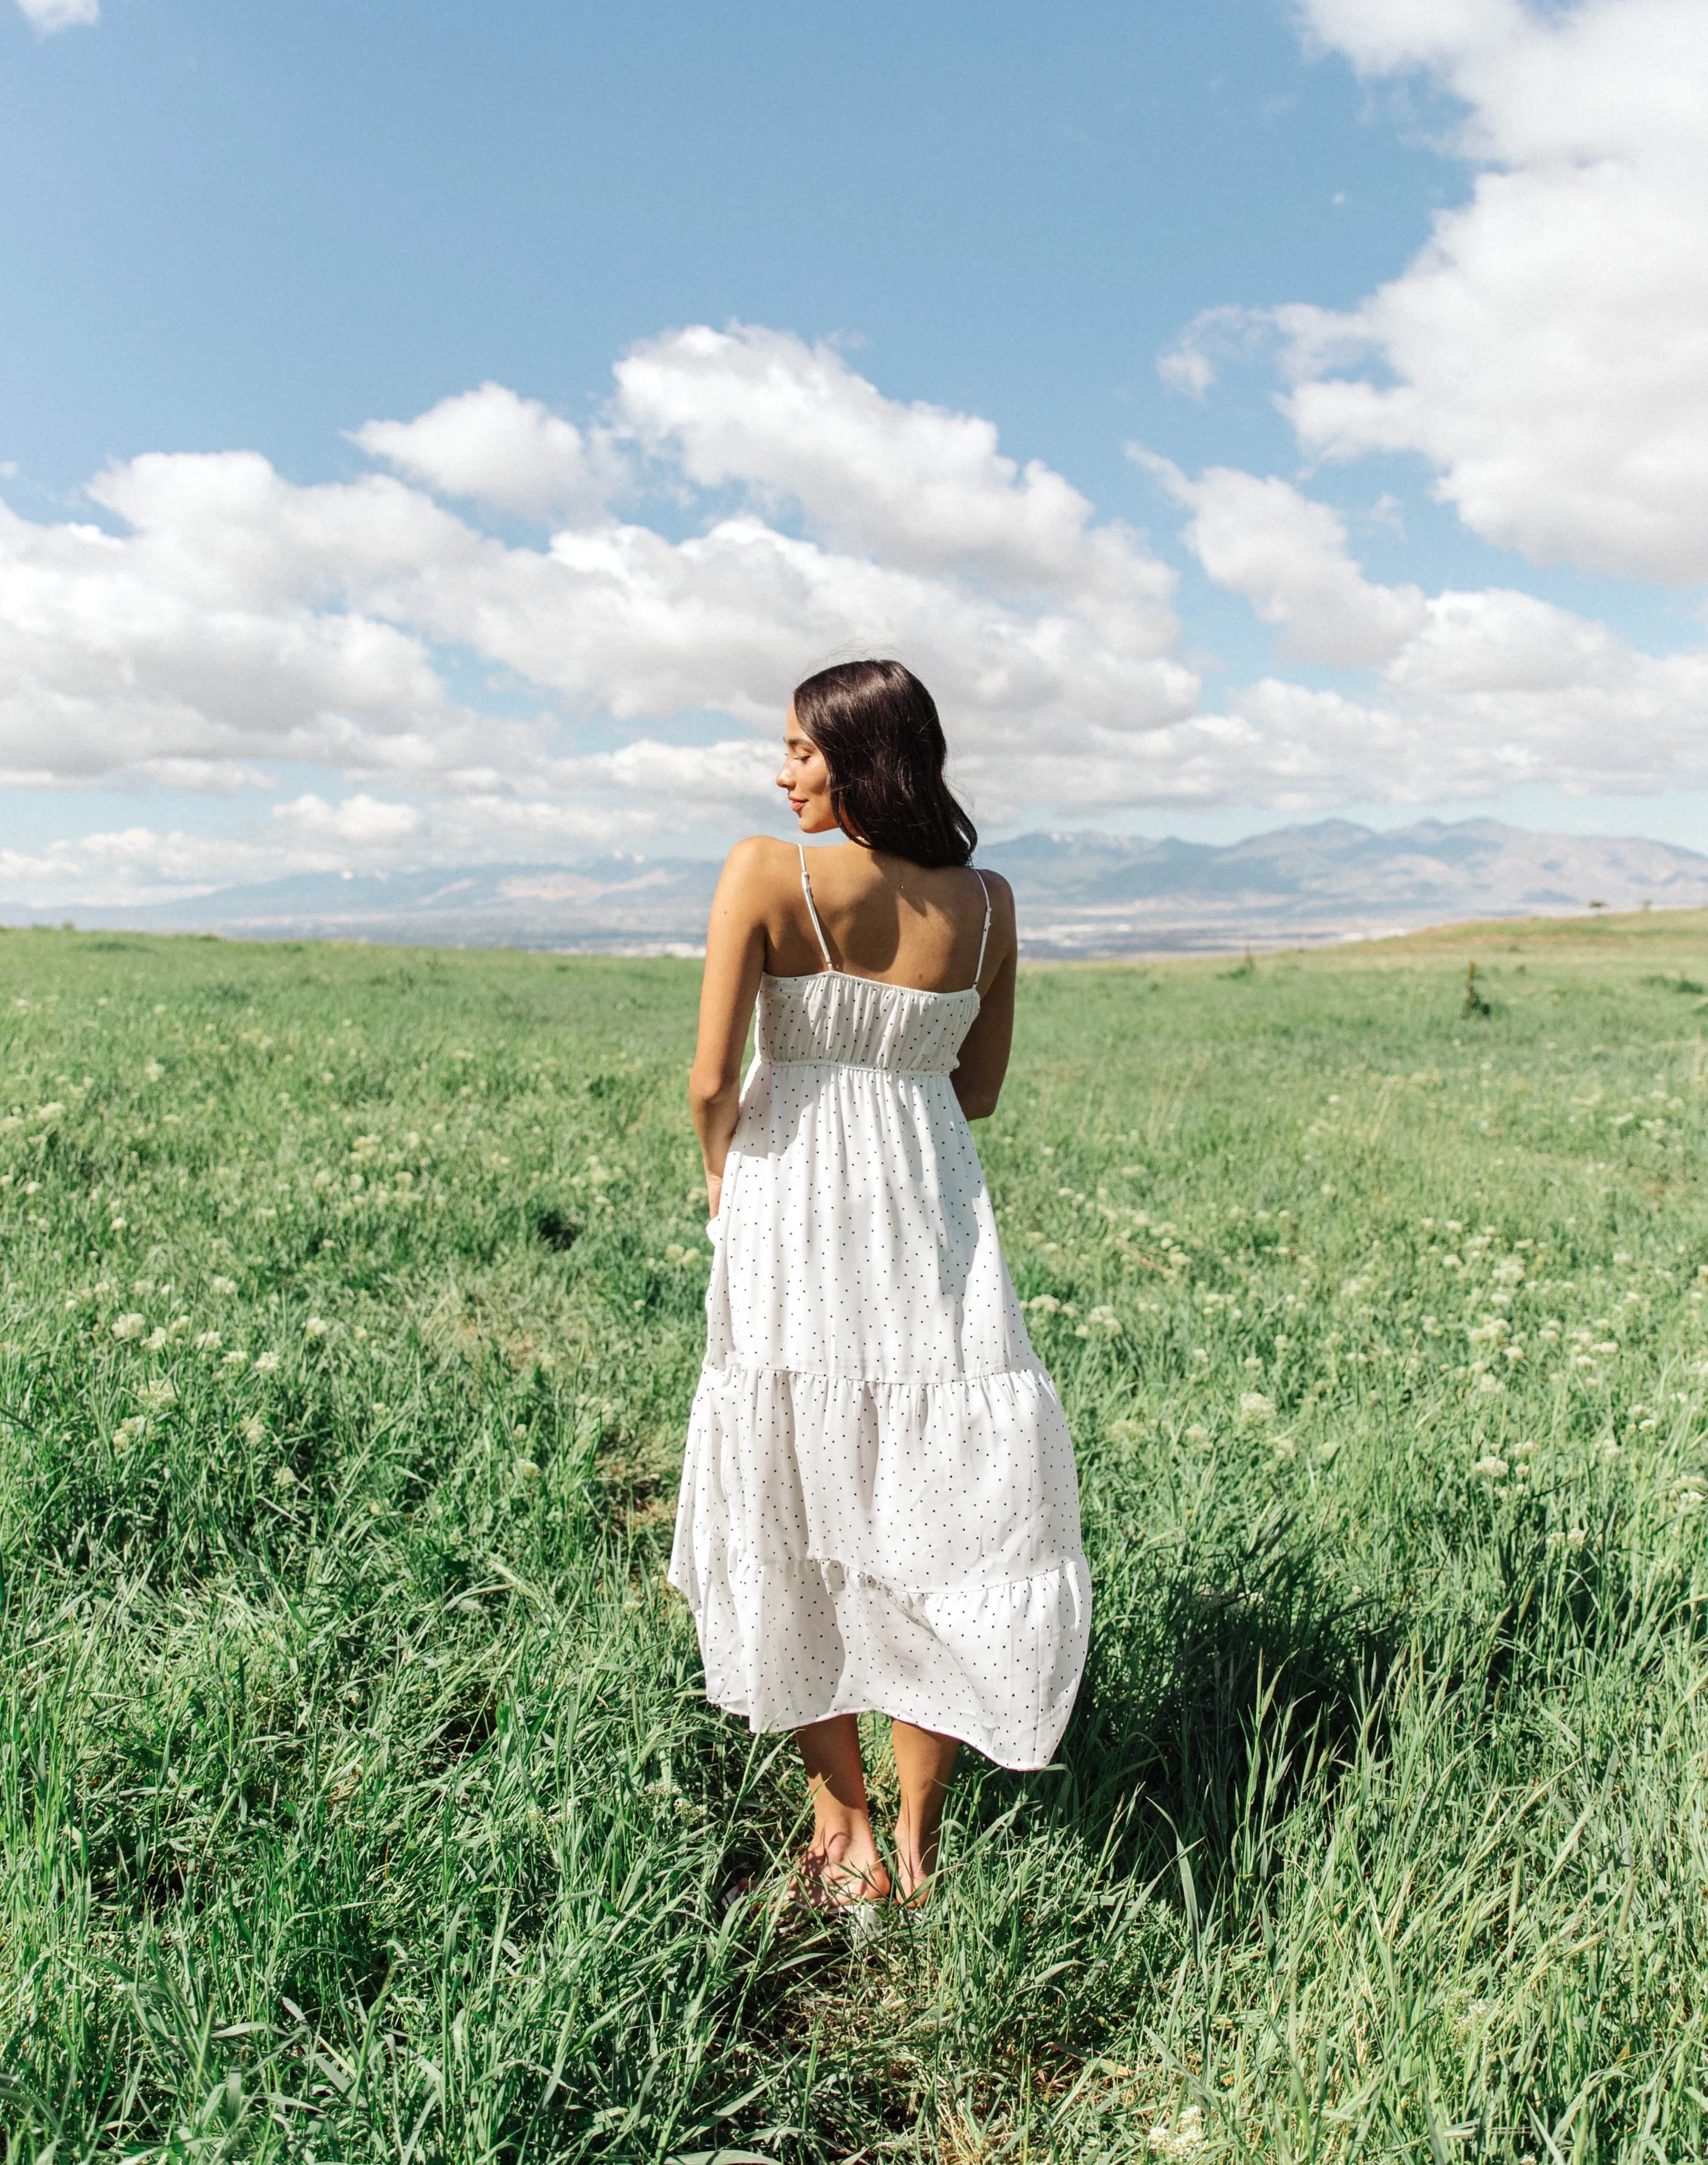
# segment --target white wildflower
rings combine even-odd
[[[132,1416],[119,1423],[113,1432],[113,1441],[114,1447],[122,1450],[128,1449],[142,1440],[146,1432],[147,1423],[142,1416]]]
[[[241,1431],[245,1441],[252,1447],[257,1447],[267,1440],[268,1431],[265,1422],[260,1416],[252,1416],[244,1422]]]
[[[168,1332],[164,1327],[157,1326],[143,1342],[145,1350],[156,1351],[163,1350],[168,1342]]]
[[[287,1490],[298,1485],[298,1476],[289,1466],[281,1465],[275,1472],[272,1477],[273,1485],[282,1490]]]
[[[148,1408],[157,1410],[177,1402],[178,1393],[176,1386],[169,1378],[157,1378],[141,1386],[137,1393],[139,1399]]]
[[[225,1353],[221,1365],[228,1368],[240,1368],[248,1365],[248,1356],[246,1353],[240,1350],[235,1350]]]
[[[1245,1420],[1259,1422],[1266,1421],[1273,1418],[1276,1409],[1274,1401],[1265,1394],[1253,1391],[1242,1393],[1239,1403],[1241,1416]]]
[[[325,1320],[314,1315],[306,1320],[303,1328],[305,1336],[314,1339],[324,1338],[329,1333],[330,1326]]]
[[[1479,1457],[1472,1468],[1473,1475],[1484,1478],[1495,1478],[1505,1476],[1509,1469],[1505,1460],[1493,1453]]]
[[[218,1296],[224,1297],[235,1293],[237,1290],[236,1281],[223,1275],[214,1275],[208,1282],[210,1292]]]
[[[138,1313],[128,1313],[119,1317],[111,1326],[112,1334],[116,1340],[130,1341],[140,1338],[146,1326],[145,1317]]]
[[[281,1356],[276,1351],[268,1349],[257,1356],[254,1364],[256,1371],[259,1373],[270,1373],[277,1370],[281,1365]]]
[[[210,1330],[198,1333],[192,1341],[194,1350],[200,1351],[217,1351],[223,1342],[219,1331]]]
[[[1200,2107],[1189,2105],[1172,2125],[1165,2120],[1152,2125],[1147,2133],[1150,2150],[1166,2159],[1177,2160],[1194,2157],[1205,2146]]]

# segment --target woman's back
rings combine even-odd
[[[1003,882],[967,867],[926,867],[845,844],[799,853],[793,845],[761,841],[754,845],[768,890],[767,968],[776,977],[805,975],[825,969],[826,951],[832,967],[847,974],[930,992],[956,992],[973,987],[983,957],[987,985],[1001,956],[1001,946],[987,943],[988,907],[993,893],[1007,894]],[[825,945],[821,948],[811,919],[814,909]]]

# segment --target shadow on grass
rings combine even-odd
[[[1405,1619],[1373,1596],[1349,1601],[1321,1575],[1290,1514],[1278,1509],[1243,1537],[1224,1533],[1171,1557],[1166,1575],[1126,1590],[1116,1583],[1099,1605],[1086,1677],[1054,1770],[1041,1774],[994,1774],[981,1785],[980,1818],[1023,1805],[1100,1848],[1113,1837],[1112,1862],[1150,1879],[1173,1881],[1182,1852],[1189,1858],[1199,1898],[1265,1869],[1275,1827],[1307,1793],[1321,1795],[1382,1732],[1384,1685],[1405,1635]]]

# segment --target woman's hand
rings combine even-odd
[[[708,1171],[706,1174],[706,1183],[709,1219],[715,1219],[720,1213],[723,1177],[721,1173],[713,1173]]]

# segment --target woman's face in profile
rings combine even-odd
[[[784,720],[784,759],[777,777],[778,786],[787,793],[790,807],[804,835],[834,831],[838,824],[831,805],[830,774],[822,753],[799,729],[792,704]]]

